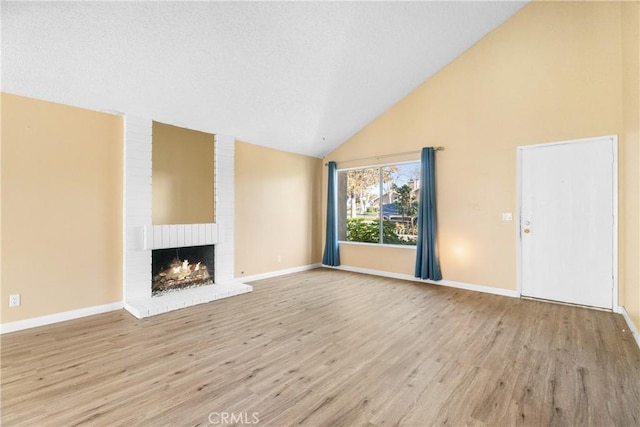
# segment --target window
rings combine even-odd
[[[398,245],[416,245],[417,237],[417,217],[420,186],[420,162],[414,162],[366,168],[338,170],[338,240],[345,241]]]

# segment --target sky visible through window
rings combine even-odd
[[[399,164],[388,166],[383,166],[383,168],[392,168],[391,181],[382,184],[386,193],[394,183],[395,184],[400,187],[412,181],[416,181],[420,179],[420,162]],[[369,191],[372,195],[379,196],[380,194],[380,185],[377,183],[369,187]]]

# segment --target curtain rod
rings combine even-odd
[[[345,163],[364,160],[388,158],[389,157],[398,157],[406,155],[422,153],[420,149],[415,151],[411,151],[391,154],[381,155],[362,158],[345,160],[337,162],[335,163]],[[440,146],[436,147],[433,147],[434,151],[444,151],[446,147]],[[329,163],[324,163],[325,167]]]

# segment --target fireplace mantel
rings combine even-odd
[[[202,224],[183,224],[155,225],[142,227],[140,245],[142,250],[155,249],[176,248],[203,245],[210,245],[219,243],[218,225],[214,223],[204,223]]]
[[[124,308],[139,318],[253,291],[252,286],[234,281],[234,137],[215,134],[214,144],[215,202],[215,224],[196,224],[165,226],[152,226],[152,158],[152,119],[126,115],[124,130],[124,244],[123,294]],[[151,251],[157,243],[163,247],[172,247],[163,245],[180,244],[181,238],[185,247],[200,244],[216,244],[215,269],[215,284],[177,291],[157,297],[151,297]],[[191,245],[185,243],[191,237]]]

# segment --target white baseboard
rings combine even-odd
[[[616,312],[622,314],[632,334],[638,346],[639,348],[640,346],[640,336],[639,332],[625,308],[624,306],[618,306]]]
[[[486,286],[445,280],[437,281],[419,279],[410,275],[384,271],[348,266],[340,266],[336,267],[324,266],[323,267],[372,275],[410,281],[415,282],[419,282],[455,288],[504,296],[510,297],[519,298],[520,294],[516,291]]]
[[[116,302],[113,303],[89,307],[38,317],[0,324],[0,334],[8,333],[36,327],[42,326],[75,319],[103,313],[117,310],[123,308],[123,302]]]
[[[305,271],[311,270],[323,266],[319,263],[307,265],[280,270],[249,276],[244,276],[236,277],[235,280],[239,282],[246,283],[259,280],[290,274]]]

